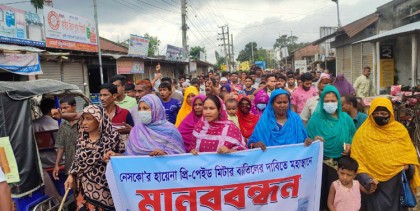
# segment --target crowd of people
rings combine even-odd
[[[303,73],[281,70],[264,70],[255,66],[249,71],[217,74],[213,72],[194,78],[182,76],[177,80],[162,76],[157,66],[155,77],[151,80],[146,79],[128,83],[123,75],[112,76],[109,83],[103,84],[100,89],[100,99],[103,106],[89,105],[80,113],[75,113],[75,100],[66,96],[60,103],[61,110],[50,109],[50,115],[56,119],[61,118],[65,120],[60,126],[57,144],[58,152],[54,175],[58,175],[58,167],[63,155],[71,161],[65,163],[67,177],[65,188],[78,188],[78,208],[113,210],[113,202],[105,176],[106,164],[112,156],[135,156],[139,155],[162,156],[174,154],[189,153],[199,156],[200,152],[215,152],[223,154],[255,148],[266,150],[266,147],[302,143],[308,146],[316,139],[324,142],[321,197],[321,210],[408,210],[400,204],[401,171],[405,171],[411,183],[413,190],[420,186],[419,165],[415,149],[404,126],[394,120],[394,114],[391,102],[385,98],[375,97],[367,114],[360,108],[360,97],[367,97],[374,94],[370,79],[370,67],[365,67],[363,73],[353,86],[343,75],[334,76],[326,72],[315,71]]]

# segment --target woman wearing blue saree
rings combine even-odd
[[[316,110],[309,120],[307,127],[309,137],[318,140],[324,141],[324,156],[322,177],[321,196],[321,210],[327,208],[327,201],[329,189],[332,182],[338,179],[337,170],[337,163],[338,159],[345,155],[349,155],[351,143],[356,130],[353,120],[347,113],[342,111],[342,104],[339,92],[333,85],[326,85],[320,97]]]
[[[290,93],[282,89],[277,89],[272,93],[266,108],[259,120],[248,142],[248,146],[251,148],[260,148],[265,150],[266,146],[274,146],[302,143],[304,142],[308,144],[313,140],[308,138],[308,135],[302,121],[299,116],[291,110],[290,97]]]

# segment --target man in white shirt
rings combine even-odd
[[[0,210],[5,211],[10,211],[12,210],[12,206],[11,191],[6,181],[6,178],[0,166]]]

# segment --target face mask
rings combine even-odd
[[[324,103],[323,108],[328,114],[333,114],[335,111],[336,113],[336,111],[338,107],[338,103],[336,102],[327,102],[329,103]]]
[[[146,125],[151,123],[152,119],[152,115],[151,111],[140,111],[138,112],[139,116],[139,119],[141,123]]]
[[[378,116],[377,117],[373,117],[375,122],[376,122],[377,125],[382,126],[386,125],[389,121],[389,117],[390,119],[389,115],[388,117],[384,117]]]
[[[256,105],[259,110],[264,110],[265,109],[267,105],[265,104],[258,104]]]

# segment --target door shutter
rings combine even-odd
[[[58,62],[41,62],[41,66],[43,73],[44,74],[39,74],[38,77],[40,79],[51,79],[61,81],[60,67],[60,63]]]
[[[352,77],[347,79],[353,84],[357,78],[361,73],[362,67],[362,48],[360,43],[352,46]]]
[[[85,93],[86,93],[85,87],[84,84],[85,83],[84,78],[84,70],[83,63],[76,62],[74,63],[64,63],[63,72],[63,77],[64,81],[63,82],[71,84],[78,86],[81,91]],[[79,97],[76,98],[77,110],[80,111],[84,108],[83,107],[84,101]]]

